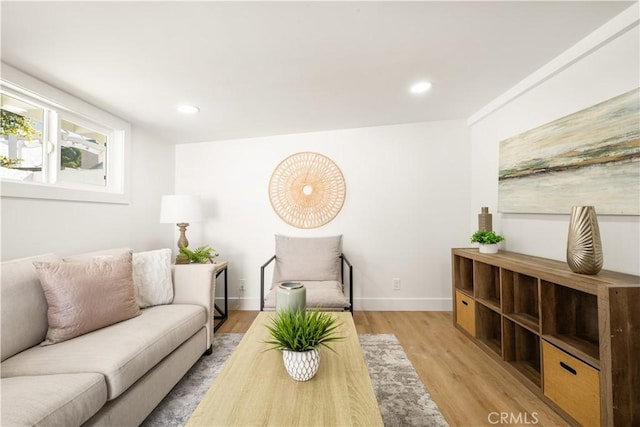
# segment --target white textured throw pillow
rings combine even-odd
[[[158,305],[171,303],[174,295],[171,274],[171,249],[166,248],[133,254],[133,277],[134,283],[137,289],[137,299],[139,307],[143,308]]]

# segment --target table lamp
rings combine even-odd
[[[202,210],[199,197],[188,195],[163,195],[161,201],[160,223],[175,223],[178,227],[180,231],[180,236],[178,240],[178,248],[187,247],[189,243],[186,237],[186,229],[190,222],[197,222],[202,220]]]

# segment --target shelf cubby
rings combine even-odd
[[[539,292],[538,279],[534,277],[505,269],[501,269],[502,291],[502,304],[503,312],[506,316],[535,333],[540,333],[540,323]]]
[[[530,381],[538,387],[541,387],[540,339],[538,335],[512,321],[504,317],[503,331],[505,338],[505,344],[503,352],[504,359]]]
[[[542,325],[542,332],[544,337],[557,346],[574,355],[593,366],[599,369],[599,340],[598,307],[596,295],[565,287],[546,281],[542,281],[542,299],[554,302],[545,306]]]
[[[473,260],[458,256],[454,256],[453,261],[454,281],[455,289],[464,293],[472,297],[474,292],[473,281]]]
[[[475,296],[477,300],[487,305],[489,305],[499,310],[501,306],[500,297],[500,268],[482,262],[476,261],[474,263],[474,280]]]
[[[501,318],[500,314],[488,307],[482,304],[476,304],[476,337],[499,356],[502,356],[502,331]]]

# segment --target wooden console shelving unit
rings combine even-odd
[[[565,262],[501,251],[497,254],[480,254],[477,249],[452,249],[452,267],[454,310],[454,325],[471,337],[482,349],[505,365],[509,371],[575,426],[640,426],[640,277],[606,270],[592,276],[572,273]]]

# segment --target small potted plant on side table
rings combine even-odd
[[[206,264],[213,263],[213,258],[217,257],[218,253],[214,249],[207,245],[199,247],[193,251],[184,246],[180,246],[180,252],[176,258],[176,264],[184,264],[197,263]]]
[[[498,252],[498,243],[504,240],[504,237],[492,231],[483,230],[479,230],[471,236],[471,241],[472,243],[476,242],[479,243],[479,252],[481,253],[494,254]]]
[[[337,328],[342,325],[331,314],[314,310],[307,311],[303,309],[295,310],[285,309],[274,314],[271,325],[266,326],[272,339],[264,342],[271,345],[271,349],[282,350],[285,367],[290,376],[297,381],[306,381],[310,379],[316,374],[319,367],[320,359],[319,347],[324,346],[334,351],[328,344],[345,338],[337,335]]]

